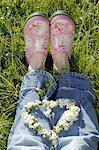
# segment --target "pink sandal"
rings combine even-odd
[[[50,23],[51,29],[51,39],[52,53],[53,61],[54,59],[54,55],[58,54],[59,53],[63,53],[61,52],[65,53],[68,58],[72,57],[71,56],[71,51],[73,40],[74,40],[75,26],[74,22],[68,14],[63,11],[58,11],[56,12],[52,15]]]
[[[49,33],[49,22],[45,15],[45,14],[38,12],[34,12],[36,13],[31,14],[27,19],[25,23],[24,30],[25,47],[26,59],[28,64],[30,65],[31,60],[35,58],[35,55],[40,54],[41,57],[42,55],[46,57],[47,57],[48,52],[47,48],[48,49]]]

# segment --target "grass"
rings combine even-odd
[[[81,73],[87,76],[91,79],[91,82],[95,91],[96,99],[98,102],[99,94],[99,78],[98,80],[99,72],[99,63],[98,38],[98,28],[99,30],[98,23],[98,4],[97,0],[24,0],[26,1],[20,0],[1,0],[0,3],[0,150],[6,150],[6,145],[7,139],[11,125],[12,125],[15,112],[15,107],[18,99],[18,95],[20,88],[21,83],[23,78],[27,71],[27,65],[25,59],[24,48],[23,29],[25,20],[30,13],[37,11],[41,11],[46,13],[49,18],[54,11],[62,9],[66,10],[75,20],[76,28],[75,40],[72,52],[72,66],[71,70]],[[96,110],[98,115],[99,115],[99,110]]]

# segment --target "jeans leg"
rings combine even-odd
[[[90,83],[89,79],[77,73],[61,73],[58,82],[58,91],[57,89],[56,99],[61,98],[66,98],[73,99],[75,100],[77,105],[79,106],[81,110],[79,116],[79,120],[75,121],[72,126],[67,132],[65,131],[61,134],[59,136],[59,143],[58,150],[97,150],[97,143],[99,140],[99,126],[94,108],[93,109],[93,104],[95,99],[91,84]],[[65,110],[63,110],[60,112],[59,109],[57,113],[56,111],[55,122],[56,123],[63,112]],[[58,113],[59,111],[60,113]]]
[[[28,102],[34,102],[41,99],[45,98],[50,99],[54,92],[56,88],[56,83],[54,79],[51,74],[45,71],[41,70],[36,70],[38,71],[32,70],[31,72],[27,73],[22,84],[19,97],[19,102],[17,106],[15,118],[14,123],[12,127],[9,135],[8,142],[7,150],[49,150],[49,144],[48,140],[36,135],[34,132],[25,125],[22,118],[21,117],[21,113],[22,113],[24,109],[24,105]],[[40,111],[38,115],[38,119],[44,126],[44,128],[49,129],[50,129],[50,125],[51,125],[47,118],[43,115],[43,109],[41,113]]]

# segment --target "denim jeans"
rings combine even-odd
[[[74,72],[68,73],[64,72],[59,74],[57,80],[49,73],[43,70],[32,70],[31,72],[27,73],[22,84],[19,97],[19,102],[17,106],[16,112],[15,119],[8,138],[8,143],[7,150],[49,150],[49,143],[48,139],[44,139],[43,137],[37,135],[29,128],[25,125],[21,117],[21,113],[23,112],[24,106],[27,102],[29,102],[46,98],[46,99],[50,100],[51,99],[55,100],[59,98],[65,98],[74,99],[81,110],[79,117],[79,119],[73,123],[73,124],[68,131],[64,131],[60,134],[59,135],[59,142],[57,148],[57,150],[97,150],[97,143],[99,140],[99,127],[96,115],[93,106],[95,99],[92,87],[88,78]],[[44,113],[39,113],[38,120],[43,123],[44,127],[44,128],[49,129],[56,124],[58,120],[64,111],[64,109],[59,109],[59,108],[55,110],[55,115],[53,119],[52,119],[50,123],[43,114]]]

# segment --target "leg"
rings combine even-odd
[[[45,62],[47,55],[48,51],[47,50],[48,46],[49,34],[49,22],[47,18],[41,13],[32,13],[34,14],[30,15],[25,24],[24,31],[25,45],[27,62],[29,66],[28,68],[30,72],[25,76],[21,89],[19,99],[19,103],[17,106],[16,114],[14,123],[11,129],[8,141],[8,150],[42,150],[49,149],[49,146],[48,141],[43,138],[39,136],[38,136],[25,125],[22,118],[21,117],[21,113],[22,113],[24,109],[24,105],[28,102],[33,102],[45,98],[49,99],[53,94],[55,90],[56,86],[56,84],[51,74],[43,70],[40,70],[45,68]],[[38,121],[39,121],[43,124],[45,129],[50,129],[51,124],[52,123],[48,121],[44,115],[43,110],[38,112]]]
[[[45,71],[39,70],[35,71],[33,70],[27,74],[24,79],[23,83],[21,87],[19,99],[19,103],[17,106],[16,114],[14,123],[11,129],[8,141],[8,150],[42,150],[49,149],[48,142],[48,141],[35,134],[27,127],[26,126],[23,121],[21,117],[21,114],[24,108],[23,106],[28,102],[34,101],[37,100],[39,101],[41,97],[41,95],[43,99],[45,97],[49,99],[53,94],[55,90],[56,86],[56,84],[53,78],[50,73],[49,73]],[[44,116],[42,111],[40,114],[39,112],[39,120],[44,126],[44,128],[49,129],[51,124]],[[45,88],[45,94],[43,95],[37,94],[41,92],[40,91],[44,90]]]
[[[92,88],[89,80],[85,77],[79,74],[75,73],[61,73],[58,83],[58,88],[56,96],[56,99],[61,98],[65,98],[74,99],[81,109],[80,115],[79,116],[79,120],[75,122],[74,123],[70,129],[66,132],[64,132],[60,135],[59,144],[59,150],[97,150],[97,143],[99,139],[99,134],[98,130],[99,128],[96,115],[92,103],[93,105],[94,99],[96,97],[94,97]],[[59,118],[58,114],[56,113],[55,120],[55,124]]]
[[[90,86],[90,81],[86,78],[76,73],[65,73],[61,73],[58,83],[58,87],[56,97],[56,99],[61,98],[65,98],[74,99],[79,106],[81,110],[79,117],[79,120],[74,122],[70,129],[66,132],[61,133],[59,136],[59,145],[58,149],[61,150],[96,150],[97,148],[97,142],[99,137],[98,126],[96,115],[93,107],[92,104],[94,100],[94,97],[91,85]],[[63,11],[58,11],[52,15],[50,25],[51,23],[51,28],[52,56],[54,64],[55,70],[59,72],[60,72],[64,70],[68,72],[70,68],[68,59],[70,59],[75,30],[75,25],[73,21],[69,15]],[[64,109],[59,109],[59,107],[56,111],[54,119],[54,125],[55,125],[64,111]]]

